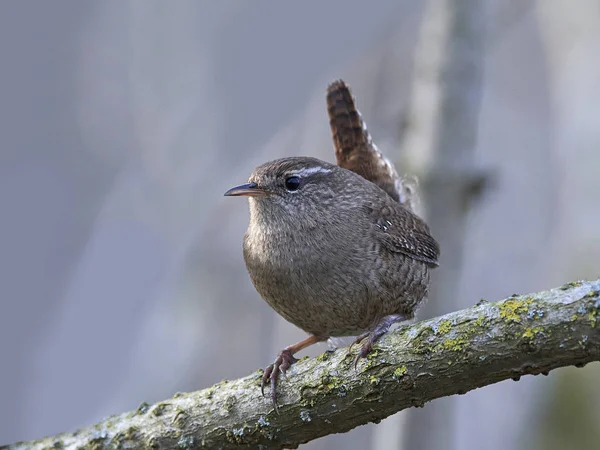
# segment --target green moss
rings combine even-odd
[[[309,384],[306,384],[301,387],[300,401],[300,405],[309,408],[314,408],[319,400],[332,395],[343,397],[347,395],[348,391],[348,386],[344,383],[344,379],[340,377],[337,371],[333,371],[325,374],[321,378],[316,384],[313,382]]]
[[[482,316],[478,317],[473,323],[474,326],[480,328],[486,325],[487,319],[483,314]]]
[[[328,373],[322,377],[320,381],[320,385],[318,389],[320,391],[325,391],[322,393],[327,393],[332,390],[342,388],[343,384],[342,379],[338,375],[336,370],[332,373]]]
[[[460,337],[446,339],[441,345],[442,348],[446,350],[455,351],[459,351],[463,350],[468,343],[469,342],[465,339],[459,336]]]
[[[370,376],[369,380],[370,384],[374,385],[378,385],[380,382],[381,381],[380,378],[374,376]]]
[[[526,329],[522,336],[524,338],[533,338],[534,336],[534,334],[531,328],[526,328]]]
[[[521,315],[527,312],[529,307],[533,302],[533,298],[530,297],[523,300],[520,300],[516,298],[512,298],[505,301],[499,304],[500,316],[503,319],[508,323],[512,322],[517,323],[521,323]]]
[[[598,299],[598,291],[594,291],[586,296],[586,297],[595,299],[594,303],[587,306],[587,318],[591,327],[595,328],[598,324],[598,320],[600,317],[600,299]]]
[[[324,352],[316,357],[317,361],[322,362],[326,361],[329,359],[329,355],[328,352]]]
[[[343,384],[341,378],[336,376],[330,376],[328,379],[326,384],[324,384],[327,388],[329,391],[340,388]]]
[[[412,347],[414,353],[423,355],[448,351],[457,352],[466,351],[473,343],[473,338],[487,331],[485,329],[490,320],[483,311],[475,318],[457,322],[446,319],[442,320],[437,326],[435,331],[429,326],[425,326],[418,330],[417,334],[412,340]],[[520,306],[528,301],[510,300],[513,302],[519,302],[518,306],[513,305],[515,309],[521,310]],[[435,336],[444,336],[443,341]],[[529,302],[533,302],[532,298]]]
[[[371,368],[376,365],[377,365],[377,361],[374,360],[372,356],[370,359],[367,355],[367,358],[363,359],[365,362],[364,366],[363,367],[363,371],[369,370]]]
[[[372,360],[376,358],[379,354],[379,351],[377,350],[373,350],[367,355],[367,359]]]
[[[393,378],[394,380],[398,380],[404,376],[407,372],[407,368],[406,366],[403,366],[396,368],[393,373]]]
[[[451,330],[452,326],[452,323],[448,320],[442,320],[439,325],[438,328],[438,334],[442,335],[447,333]]]
[[[576,321],[578,317],[576,316],[578,315],[574,314],[570,317],[570,321],[572,322]]]
[[[416,354],[427,354],[432,353],[433,350],[430,345],[427,344],[427,341],[434,335],[433,329],[429,326],[421,326],[418,330],[415,336],[411,340],[411,350]]]
[[[522,333],[522,338],[528,339],[532,339],[538,334],[543,332],[543,328],[541,327],[528,328],[530,327],[526,328],[523,334]]]
[[[574,282],[569,282],[564,284],[560,289],[563,290],[568,290],[568,289],[581,286],[583,284],[582,281],[572,281]]]
[[[316,405],[316,397],[312,396],[308,397],[302,396],[299,403],[301,406],[306,407],[314,408]]]

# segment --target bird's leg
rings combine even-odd
[[[359,360],[367,356],[372,349],[373,344],[380,339],[381,336],[387,332],[392,324],[402,321],[407,320],[405,316],[397,314],[393,315],[389,315],[384,317],[369,331],[358,336],[351,345],[350,348],[356,344],[363,342],[363,343],[354,362],[355,370]]]
[[[293,345],[287,347],[283,349],[273,363],[265,368],[261,384],[261,392],[264,397],[264,388],[266,383],[270,382],[271,391],[270,396],[274,406],[275,410],[277,410],[277,398],[276,389],[279,373],[285,374],[286,370],[298,360],[294,356],[294,354],[316,343],[326,340],[327,338],[318,337],[313,335]]]

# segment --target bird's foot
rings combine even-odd
[[[389,329],[392,324],[406,320],[406,317],[402,315],[389,315],[381,319],[371,331],[359,335],[351,345],[350,351],[354,345],[362,343],[359,351],[354,361],[354,365],[355,371],[361,358],[366,358],[373,348],[373,344],[379,340]]]
[[[298,359],[294,357],[292,351],[289,349],[283,349],[273,363],[265,368],[261,384],[261,392],[264,397],[264,388],[267,383],[270,383],[270,390],[271,388],[270,397],[276,412],[277,410],[277,394],[276,390],[277,382],[280,373],[284,375],[288,368],[294,363],[298,361]]]
[[[370,332],[364,333],[357,337],[355,341],[351,345],[350,349],[356,344],[360,344],[362,341],[362,344],[357,355],[354,360],[354,366],[355,370],[360,359],[365,358],[371,352],[373,345],[385,332],[379,334],[372,331]]]
[[[276,412],[278,412],[277,403],[277,395],[276,390],[279,374],[284,374],[291,365],[298,361],[298,359],[294,357],[294,354],[309,346],[327,339],[327,337],[319,337],[312,335],[303,340],[282,350],[279,354],[274,363],[266,367],[264,371],[261,383],[261,392],[264,397],[264,387],[268,381],[271,390],[270,397]]]

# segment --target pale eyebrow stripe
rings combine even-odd
[[[291,175],[306,176],[318,173],[326,174],[331,173],[331,169],[316,166],[316,167],[301,168],[293,171],[289,174]]]

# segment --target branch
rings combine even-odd
[[[300,444],[329,434],[345,432],[359,425],[378,421],[397,412],[441,397],[464,393],[477,388],[510,379],[517,380],[525,374],[546,374],[552,369],[572,365],[580,367],[589,362],[600,360],[600,279],[593,282],[573,282],[556,289],[529,295],[513,296],[499,303],[480,302],[474,307],[408,326],[402,326],[385,336],[368,359],[360,363],[357,372],[352,367],[353,358],[345,347],[293,365],[279,387],[280,414],[275,413],[269,400],[261,397],[259,386],[262,371],[234,381],[224,381],[204,390],[186,394],[177,394],[171,399],[152,405],[143,404],[136,411],[112,416],[97,424],[79,431],[1,447],[0,450],[50,449],[199,448],[294,448]]]

